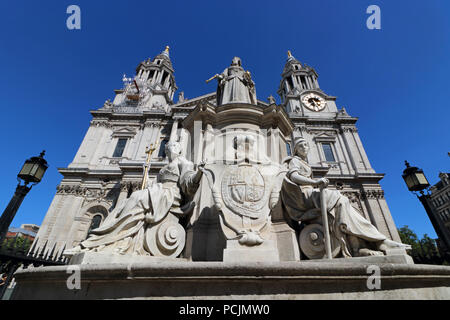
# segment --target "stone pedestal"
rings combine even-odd
[[[279,261],[278,251],[276,247],[276,242],[272,240],[265,240],[262,244],[251,247],[245,246],[239,244],[238,240],[228,240],[226,249],[224,251],[223,255],[223,259],[224,263],[249,262],[275,262]]]
[[[346,264],[350,263],[363,264],[384,264],[388,263],[393,264],[414,264],[412,257],[406,254],[398,254],[378,256],[357,257],[347,258],[334,258],[330,260],[326,259],[302,260],[302,262],[307,263],[316,263],[339,264]]]
[[[212,262],[187,262],[179,260],[170,262],[121,263],[105,264],[89,264],[79,265],[81,285],[79,290],[68,290],[67,279],[74,274],[68,270],[71,266],[62,266],[31,268],[17,271],[15,276],[17,284],[11,299],[243,299],[247,300],[270,299],[408,299],[450,299],[450,267],[444,266],[385,263],[370,263],[352,258],[343,263],[323,261],[318,262],[234,263]],[[379,288],[372,289],[367,283],[372,283],[369,277],[374,275],[374,266],[379,268]]]
[[[285,222],[272,222],[272,229],[275,236],[277,242],[277,246],[279,257],[279,261],[300,261],[300,252],[296,234],[294,230]]]
[[[159,257],[153,256],[131,255],[124,255],[108,253],[100,252],[82,252],[74,255],[69,261],[69,265],[94,264],[96,265],[101,264],[139,263],[169,262],[178,261],[188,261],[188,259],[180,258]]]

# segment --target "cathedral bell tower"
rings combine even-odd
[[[333,112],[336,110],[327,110],[327,102],[328,96],[320,89],[318,81],[318,75],[314,69],[304,64],[302,65],[288,50],[288,57],[283,71],[278,93],[281,97],[282,103],[288,113],[296,113],[302,115],[324,111],[329,111]]]
[[[174,94],[177,89],[174,76],[174,70],[169,55],[169,47],[167,46],[164,51],[153,59],[150,58],[140,63],[136,69],[136,76],[133,78],[128,78],[124,75],[123,82],[124,80],[125,94],[124,99],[130,103],[137,103],[142,110],[158,109],[166,111],[173,102],[173,98]]]

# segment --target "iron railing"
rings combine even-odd
[[[0,300],[3,297],[8,287],[11,283],[18,268],[21,267],[25,269],[31,266],[37,267],[42,266],[63,265],[67,264],[68,260],[63,254],[65,247],[63,247],[61,251],[56,252],[56,242],[51,249],[47,247],[47,242],[40,248],[36,248],[37,241],[32,242],[32,240],[17,235],[13,238],[6,238],[0,239]]]

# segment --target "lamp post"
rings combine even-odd
[[[405,161],[406,168],[403,172],[402,176],[409,190],[410,191],[416,194],[417,197],[420,201],[424,207],[439,239],[445,243],[447,248],[450,243],[450,239],[442,228],[444,224],[439,215],[435,212],[431,203],[431,198],[429,194],[424,192],[424,190],[427,190],[430,185],[424,174],[423,170],[417,167],[411,167],[409,163]],[[420,192],[419,196],[416,192]]]
[[[26,160],[22,168],[17,176],[19,181],[14,194],[8,205],[0,217],[0,240],[4,238],[11,223],[26,194],[31,190],[32,186],[39,183],[48,167],[47,162],[44,158],[45,150],[38,156],[29,158],[31,159]],[[22,180],[24,184],[21,184]],[[28,186],[31,182],[32,184]]]

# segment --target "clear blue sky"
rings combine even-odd
[[[205,85],[205,80],[229,65],[233,56],[241,57],[245,68],[252,72],[259,100],[272,94],[280,101],[276,94],[288,48],[298,60],[315,68],[319,75],[319,82],[324,92],[338,97],[337,105],[360,119],[356,124],[374,170],[387,174],[381,183],[397,227],[408,225],[419,234],[436,235],[419,201],[408,192],[401,176],[405,159],[422,168],[431,182],[436,183],[439,171],[449,171],[449,143],[450,1],[446,0],[412,1],[349,0],[244,1],[29,1],[3,1],[0,5],[0,61],[2,74],[0,78],[1,106],[4,115],[0,132],[3,154],[0,158],[2,181],[0,188],[0,211],[6,206],[16,187],[16,176],[24,160],[46,148],[49,168],[42,182],[30,191],[13,222],[13,227],[25,223],[41,224],[62,177],[57,170],[71,162],[86,132],[91,118],[89,110],[101,107],[105,100],[114,96],[113,89],[121,88],[122,73],[132,74],[140,61],[157,55],[169,44],[177,84],[188,99],[215,90],[214,84]],[[66,28],[66,9],[71,3],[81,7],[81,30],[71,31]],[[371,3],[381,7],[381,30],[367,30],[366,25],[366,9]]]

